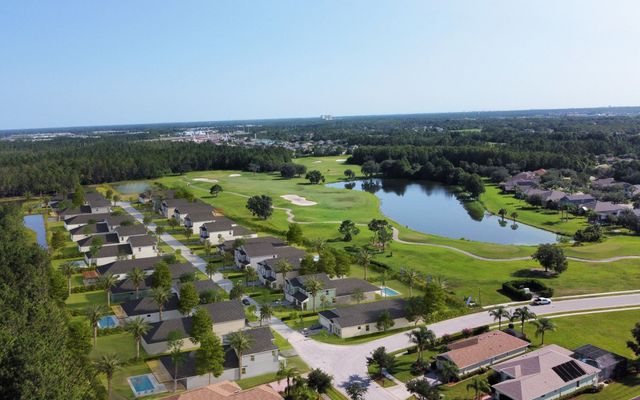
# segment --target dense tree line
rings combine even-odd
[[[52,269],[47,254],[27,237],[18,207],[0,207],[0,320],[0,399],[91,399],[102,398],[101,386],[94,378],[95,373],[84,354],[74,342],[75,338],[70,332],[69,320],[62,303],[68,294],[65,279],[59,272]]]
[[[199,144],[188,142],[149,141],[133,140],[137,135],[118,136],[106,138],[78,139],[58,139],[46,142],[0,142],[0,196],[22,195],[27,192],[35,194],[72,190],[77,183],[92,184],[125,180],[155,178],[168,174],[211,169],[242,169],[256,171],[270,171],[279,170],[283,164],[291,161],[291,152],[282,148],[249,148],[225,146],[219,146],[209,143]]]

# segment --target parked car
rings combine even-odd
[[[552,303],[551,299],[543,297],[537,297],[533,299],[532,305],[547,305]]]
[[[242,304],[246,306],[249,306],[251,303],[248,298],[243,298],[242,300]]]

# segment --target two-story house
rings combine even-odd
[[[321,290],[316,293],[315,298],[316,307],[320,307],[322,303],[334,305],[337,304],[348,304],[363,301],[370,301],[375,299],[375,295],[380,292],[380,288],[364,280],[356,278],[344,278],[330,279],[326,273],[319,273],[294,277],[285,279],[284,287],[285,299],[297,307],[303,310],[311,310],[314,300],[313,294],[307,288],[306,283],[312,279],[321,282]],[[354,294],[359,291],[362,295],[362,298],[354,299]]]

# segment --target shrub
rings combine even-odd
[[[490,329],[488,325],[482,325],[484,326],[480,326],[473,329],[473,335],[480,335],[480,334],[488,332]]]
[[[423,360],[416,360],[416,361],[412,363],[410,369],[410,373],[415,376],[422,375],[427,372],[429,368],[429,364]]]
[[[467,328],[466,328],[462,330],[462,336],[466,338],[470,337],[473,333],[471,329]]]
[[[502,292],[513,300],[522,301],[530,300],[533,296],[532,291],[543,297],[553,297],[553,289],[548,287],[543,283],[534,279],[529,279],[527,280],[518,280],[505,282],[502,286]],[[529,288],[531,292],[527,293],[522,289]]]

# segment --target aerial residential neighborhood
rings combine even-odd
[[[629,0],[451,1],[167,1],[101,2],[41,0],[0,4],[0,301],[0,400],[640,400],[640,51],[640,3]]]

